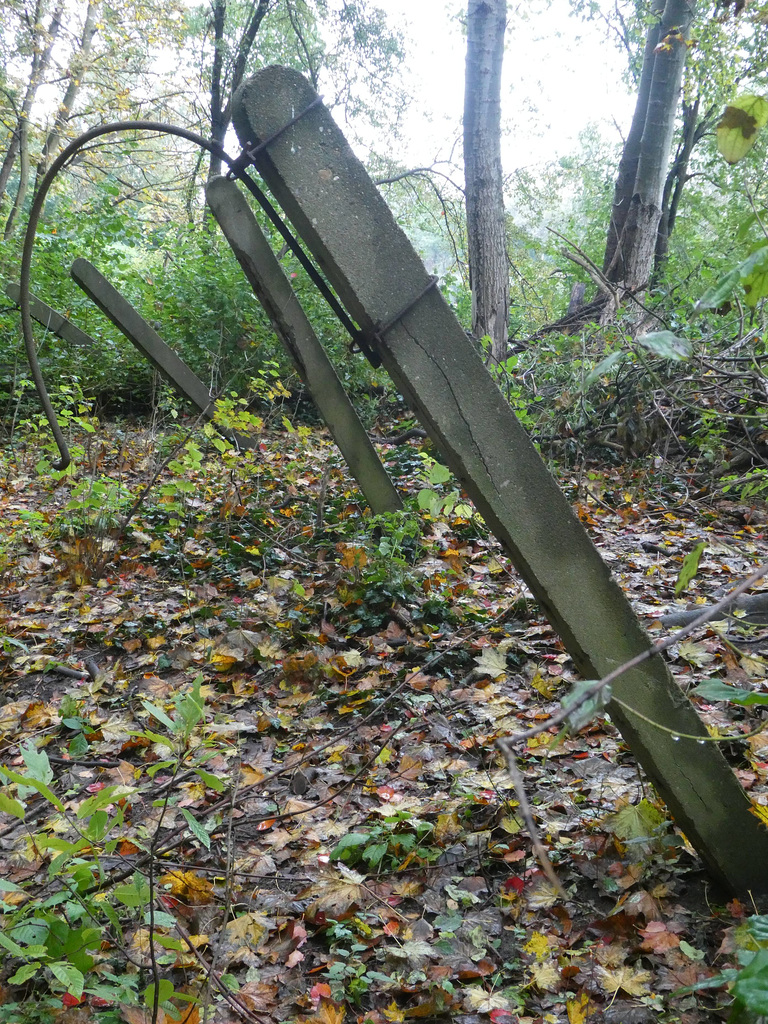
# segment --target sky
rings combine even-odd
[[[504,173],[542,163],[573,151],[579,132],[591,122],[599,123],[605,136],[618,142],[628,129],[635,101],[621,80],[626,61],[609,38],[601,22],[584,23],[570,14],[569,0],[533,0],[520,5],[527,13],[525,20],[516,14],[510,1],[502,89],[502,119],[507,132],[503,145]],[[408,155],[413,165],[430,165],[437,155],[448,157],[453,140],[460,134],[463,109],[465,39],[457,16],[466,14],[466,3],[455,0],[380,0],[392,23],[401,27],[408,39],[409,55],[406,62],[422,100],[408,114]]]

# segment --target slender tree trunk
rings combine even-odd
[[[214,52],[213,56],[211,80],[211,141],[222,144],[226,131],[226,125],[223,121],[223,102],[222,97],[223,89],[225,40],[224,35],[226,19],[226,8],[227,0],[215,0],[213,10]],[[215,154],[211,154],[209,165],[209,179],[221,173],[221,161]]]
[[[604,273],[612,280],[611,275],[617,259],[619,246],[633,195],[643,133],[647,117],[654,63],[655,49],[659,40],[659,33],[665,0],[653,0],[650,23],[647,34],[636,103],[630,130],[624,144],[617,176],[603,268]]]
[[[26,90],[20,110],[16,127],[0,171],[0,197],[5,194],[20,149],[22,132],[28,127],[30,113],[39,87],[51,61],[53,47],[61,25],[61,19],[65,0],[60,1],[53,14],[47,31],[41,27],[35,30],[33,48],[34,54]],[[35,26],[41,25],[43,13],[43,0],[38,0],[35,13]]]
[[[491,339],[491,358],[500,363],[506,356],[508,345],[509,281],[500,143],[501,115],[500,91],[507,9],[506,0],[468,0],[464,120],[464,157],[470,284],[472,296],[472,333],[478,339],[488,335]]]
[[[683,70],[687,52],[686,40],[693,16],[693,4],[688,0],[666,0],[660,23],[651,25],[647,40],[637,106],[620,169],[612,218],[607,240],[604,271],[608,280],[636,295],[647,287],[655,254],[657,234],[662,213],[662,204]]]
[[[30,173],[29,144],[29,122],[24,118],[20,120],[17,130],[19,138],[19,182],[17,192],[4,229],[4,239],[8,239],[12,235],[19,213],[22,208],[27,193]]]
[[[673,232],[680,203],[685,186],[688,180],[688,168],[692,152],[711,127],[714,121],[713,111],[709,110],[703,117],[699,118],[700,101],[698,97],[693,104],[683,104],[683,129],[681,141],[674,161],[671,167],[665,184],[662,205],[662,213],[657,238],[653,279],[656,280],[662,272],[668,251],[669,239]]]
[[[87,67],[93,40],[98,28],[97,15],[101,0],[89,0],[78,50],[72,56],[67,73],[68,81],[67,88],[61,102],[52,126],[46,139],[36,170],[35,190],[59,148],[64,128],[72,113],[82,83],[82,79]]]
[[[231,122],[231,109],[232,97],[244,78],[248,60],[263,19],[274,5],[275,0],[259,0],[254,4],[253,11],[240,39],[232,68],[231,77],[228,81],[225,66],[226,44],[225,34],[227,7],[227,0],[214,0],[213,10],[214,50],[211,79],[211,140],[223,146],[227,130]],[[221,172],[221,160],[215,154],[211,154],[209,165],[209,180]]]

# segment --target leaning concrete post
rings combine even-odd
[[[649,647],[649,641],[627,601],[440,293],[430,288],[426,270],[339,129],[308,82],[291,69],[270,66],[246,81],[235,96],[233,118],[241,143],[252,150],[256,166],[353,317],[365,331],[379,331],[378,350],[383,363],[514,562],[586,678],[599,678]],[[749,801],[715,744],[697,741],[708,736],[702,722],[658,656],[617,680],[608,710],[635,754],[711,872],[733,891],[768,890],[768,833],[751,813]]]
[[[95,341],[65,316],[43,302],[34,295],[30,295],[30,313],[33,319],[57,336],[70,343],[81,346],[93,346]],[[6,293],[13,302],[18,304],[20,299],[20,288],[18,284],[10,283],[6,285]]]
[[[95,267],[85,259],[79,258],[72,264],[71,277],[112,322],[178,392],[196,406],[204,418],[212,422],[215,411],[215,400],[204,385],[194,373],[159,336],[124,297],[117,291]],[[216,430],[242,449],[254,448],[259,441],[214,424]]]
[[[374,513],[392,512],[402,508],[402,503],[335,371],[243,195],[233,181],[219,176],[211,181],[206,190],[207,201],[256,295],[284,344],[319,411]]]

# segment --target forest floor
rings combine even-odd
[[[250,456],[228,456],[123,424],[83,437],[76,476],[54,479],[33,435],[19,438],[5,452],[0,480],[3,663],[0,756],[7,784],[0,796],[0,871],[3,905],[0,1023],[292,1021],[383,1024],[430,1018],[534,1024],[701,1022],[729,1016],[728,973],[754,945],[747,918],[766,907],[731,899],[708,880],[694,851],[670,821],[611,722],[600,716],[574,736],[549,731],[518,746],[518,761],[536,828],[562,890],[541,870],[497,740],[556,713],[576,676],[570,658],[485,526],[463,506],[372,520],[325,432],[267,432]],[[768,559],[766,508],[690,500],[684,481],[642,466],[559,470],[560,483],[654,638],[667,636],[657,617],[672,605],[683,558],[702,541],[706,544],[685,601],[720,595]],[[685,692],[711,678],[768,695],[768,629],[705,625],[666,652],[670,667]],[[768,732],[757,732],[763,709],[695,699],[707,727],[731,738],[724,752],[755,804],[768,805]],[[418,442],[380,450],[399,489],[412,496],[429,485]],[[135,509],[130,505],[160,468],[160,475]]]

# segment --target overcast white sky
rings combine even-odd
[[[504,173],[572,152],[579,131],[591,122],[601,122],[605,136],[619,139],[614,119],[625,134],[633,111],[634,97],[627,92],[621,77],[626,63],[600,22],[585,23],[569,15],[569,0],[531,0],[519,6],[526,8],[524,18],[516,13],[510,1],[502,96],[502,117],[509,134],[503,149]],[[431,163],[440,147],[447,157],[451,142],[460,131],[463,108],[465,40],[457,16],[466,12],[466,3],[455,0],[380,0],[381,6],[404,31],[409,41],[408,69],[418,84],[423,103],[409,112],[410,137],[408,152],[413,165]]]

